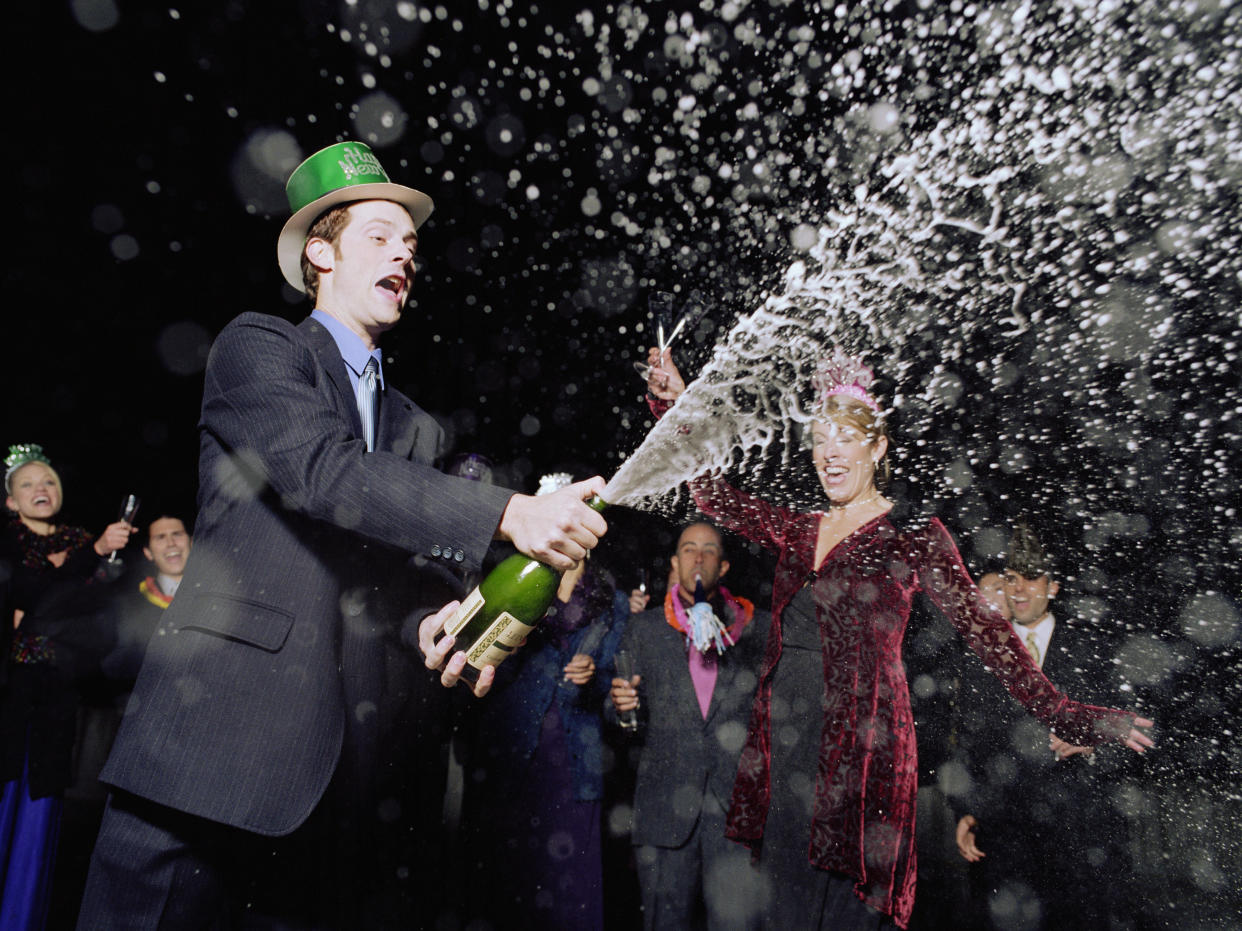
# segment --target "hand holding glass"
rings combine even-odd
[[[131,494],[124,498],[120,507],[119,512],[118,519],[131,525],[132,526],[136,517],[141,501],[138,496]],[[109,562],[114,563],[118,561],[117,551],[112,551],[108,558]]]
[[[681,332],[686,324],[686,316],[681,317],[666,338],[664,323],[665,318],[672,319],[674,295],[668,292],[655,292],[649,299],[649,309],[657,324],[657,346],[661,357]],[[645,382],[648,379],[651,367],[644,362],[634,362],[634,368]]]
[[[618,677],[623,679],[630,684],[635,673],[631,655],[626,650],[621,650],[616,653],[615,660],[615,666]],[[627,711],[618,711],[618,720],[623,729],[634,729],[638,727],[637,706],[637,695],[635,707]]]

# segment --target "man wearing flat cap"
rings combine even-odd
[[[338,928],[373,926],[363,891],[376,755],[375,701],[383,654],[376,631],[389,619],[382,609],[384,583],[413,555],[477,569],[495,538],[562,570],[581,559],[607,528],[583,500],[604,488],[598,477],[538,499],[444,474],[430,465],[443,440],[436,422],[386,381],[379,339],[400,320],[414,279],[418,229],[433,210],[426,194],[391,182],[369,147],[346,141],[316,152],[293,172],[286,187],[293,215],[279,236],[278,259],[285,280],[310,296],[315,310],[297,326],[273,316],[245,312],[222,329],[208,359],[200,424],[200,488],[194,560],[151,642],[103,779],[113,790],[94,855],[79,928],[279,927]],[[422,622],[419,645],[445,686],[455,683],[466,658],[439,635],[451,605]],[[490,687],[491,669],[479,678],[476,695]]]

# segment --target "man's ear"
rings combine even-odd
[[[1053,580],[1049,582],[1048,591],[1048,595],[1050,599],[1056,597],[1059,592],[1059,582]]]
[[[331,243],[321,237],[314,237],[307,241],[305,248],[305,254],[312,265],[321,273],[332,271],[334,267],[335,251]]]
[[[150,562],[154,562],[152,553],[149,547],[143,547],[142,551],[145,558]]]
[[[671,569],[674,574],[679,576],[679,560],[677,556],[673,555],[670,559],[670,563]]]
[[[727,572],[729,568],[730,564],[728,560],[722,560],[720,564],[719,578],[723,578]]]

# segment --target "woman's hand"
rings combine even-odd
[[[678,369],[671,359],[671,350],[665,349],[663,353],[656,347],[651,347],[648,352],[648,366],[647,387],[650,394],[659,399],[674,402],[685,390],[686,386]]]
[[[101,536],[94,544],[94,550],[99,556],[104,557],[116,552],[123,550],[128,543],[131,535],[136,531],[136,527],[125,521],[117,521],[107,526]]]
[[[1154,726],[1154,721],[1140,717],[1135,717],[1132,728],[1124,742],[1127,747],[1139,753],[1143,753],[1147,749],[1155,746],[1154,741],[1143,731],[1138,728],[1149,728]]]
[[[595,664],[593,658],[587,654],[576,654],[564,668],[564,679],[580,686],[589,683],[593,677],[595,670]]]

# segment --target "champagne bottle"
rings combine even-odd
[[[455,651],[464,651],[468,659],[460,677],[474,684],[485,665],[497,666],[521,644],[546,614],[555,596],[561,577],[561,572],[531,557],[518,553],[508,557],[495,567],[463,601],[445,624],[444,633],[456,637]],[[587,504],[598,513],[608,504],[596,494]]]

